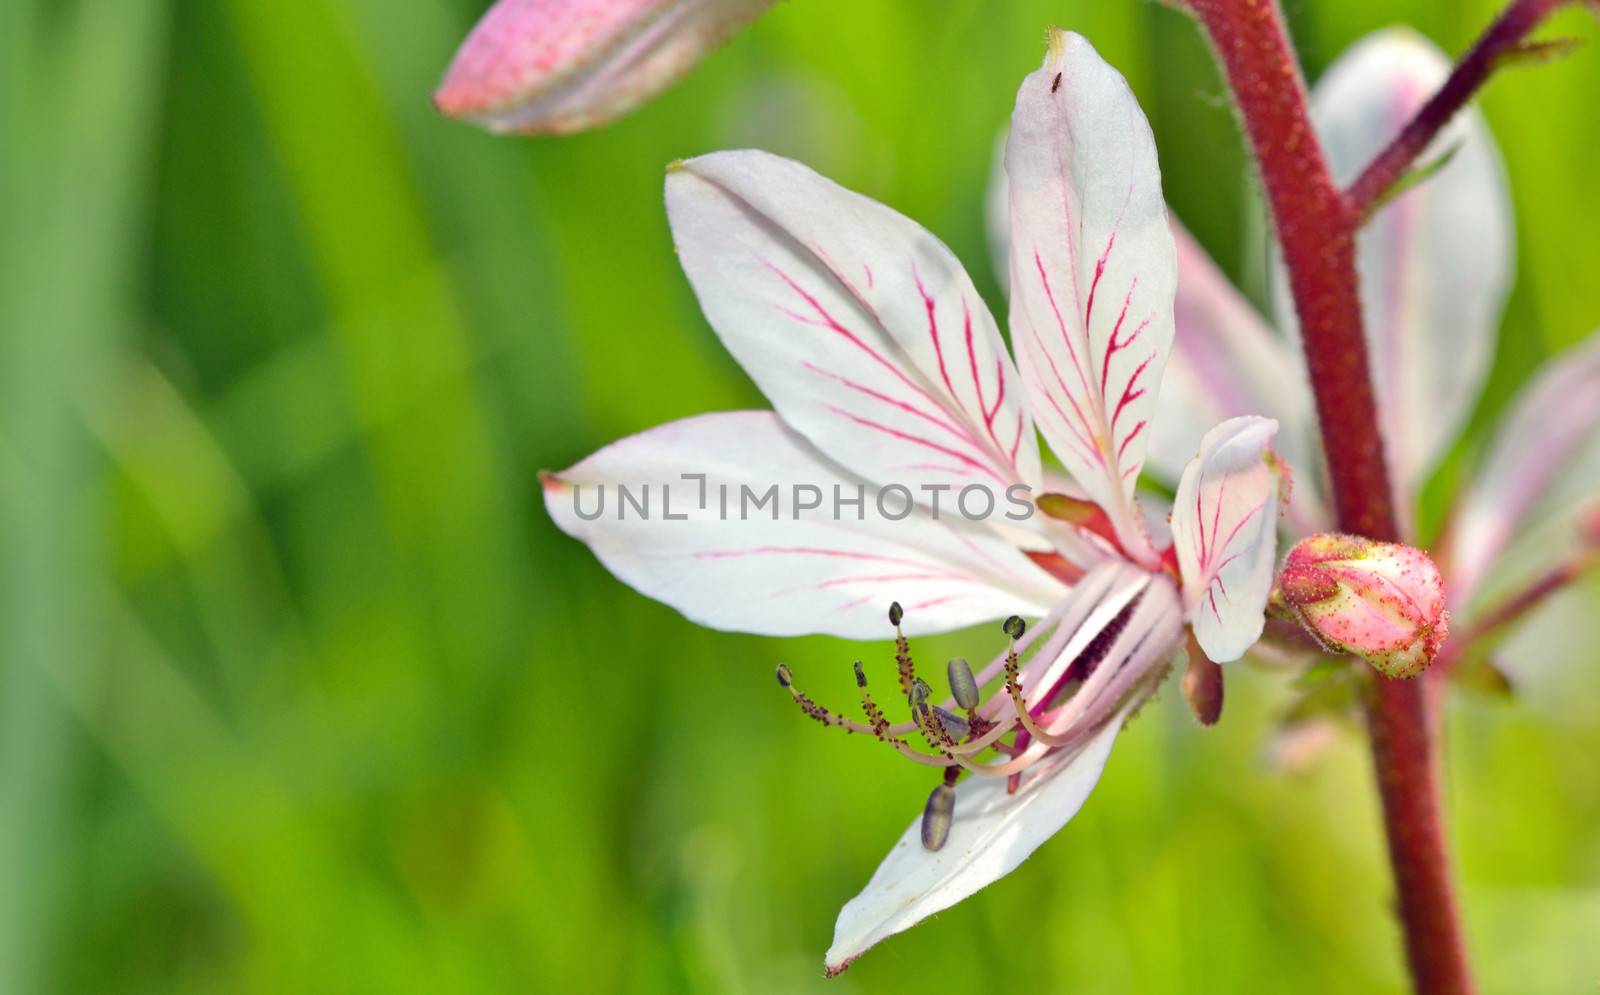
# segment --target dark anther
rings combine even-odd
[[[792,674],[787,664],[780,663],[776,669],[776,678],[780,686],[787,688],[791,687],[792,683]]]
[[[962,708],[970,710],[976,708],[979,702],[979,690],[969,663],[965,658],[959,657],[950,660],[948,664],[948,676],[953,695],[957,702]]]
[[[899,626],[903,618],[904,612],[898,601],[891,603],[888,614],[889,620],[892,625]]]
[[[970,731],[970,727],[967,720],[935,705],[932,710],[943,730],[956,740],[965,740]]]
[[[1003,630],[1011,639],[1021,639],[1026,630],[1026,624],[1021,617],[1014,615],[1007,618],[1003,624]]]
[[[862,662],[858,660],[854,664],[854,671],[856,683],[858,687],[863,689],[867,687],[867,681]]]
[[[953,812],[955,801],[955,788],[948,784],[939,784],[930,795],[924,810],[921,826],[921,839],[925,850],[937,851],[944,846],[948,838],[953,820]]]
[[[931,697],[931,688],[922,678],[914,678],[911,685],[911,689],[908,699],[910,704],[914,707],[925,705]]]

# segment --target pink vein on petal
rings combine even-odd
[[[1040,281],[1062,337],[1086,395],[1092,396],[1092,389],[1086,378],[1083,362],[1078,355],[1070,333],[1057,303],[1039,252],[1035,248],[1034,259]]]
[[[904,401],[895,398],[858,383],[844,376],[822,368],[805,361],[802,366],[810,371],[837,381],[845,387],[892,406],[929,422],[949,432],[962,441],[975,444],[970,434],[958,427]]]
[[[937,573],[910,573],[844,577],[827,580],[814,585],[818,589],[822,589],[859,583],[876,583],[896,581],[923,580],[935,580],[967,582],[970,578],[955,572],[939,572]]]
[[[911,380],[901,369],[853,332],[843,326],[822,306],[820,302],[780,268],[763,259],[763,264],[776,275],[812,308],[822,320],[820,324],[779,306],[777,310],[794,320],[820,327],[825,327],[839,335],[864,352],[890,372],[906,386],[937,407],[939,402]]]
[[[1119,343],[1116,337],[1126,319],[1132,296],[1137,286],[1138,279],[1136,275],[1131,282],[1117,319],[1108,338],[1107,348],[1102,358],[1101,394],[1106,392],[1109,375],[1109,368],[1113,355],[1125,348],[1138,338],[1148,324],[1148,320],[1143,322]]]
[[[1046,389],[1043,384],[1035,382],[1035,387],[1040,396],[1044,397],[1062,423],[1070,432],[1075,443],[1083,448],[1088,462],[1102,463],[1103,459],[1097,448],[1088,440],[1084,438],[1081,431],[1067,415],[1056,400],[1055,395]],[[1021,421],[1019,417],[1018,437],[1020,441]],[[1070,403],[1072,397],[1067,395]],[[1048,354],[1045,359],[1049,361]]]
[[[831,411],[866,428],[870,428],[906,442],[926,447],[949,456],[970,467],[992,477],[1003,484],[1003,479],[989,466],[962,453],[922,437],[895,429],[859,416],[833,405],[824,405]]]
[[[1126,449],[1142,431],[1147,426],[1147,421],[1142,420],[1137,423],[1133,429],[1120,445],[1117,452],[1117,460],[1120,463]],[[1129,472],[1137,468],[1129,467],[1123,473],[1124,477]]]
[[[1098,447],[1092,442],[1093,428],[1079,406],[1070,389],[1066,386],[1052,357],[1040,339],[1035,324],[1028,320],[1029,332],[1037,351],[1044,359],[1057,383],[1076,415],[1077,425],[1066,414],[1055,399],[1054,394],[1045,388],[1042,383],[1035,384],[1039,391],[1050,403],[1061,419],[1064,426],[1069,428],[1089,453],[1089,461],[1102,465],[1104,461]]]
[[[1214,501],[1214,509],[1211,538],[1211,546],[1213,553],[1219,553],[1223,551],[1223,547],[1219,547],[1216,542],[1220,527],[1220,514],[1229,477],[1224,476],[1219,483]]]
[[[913,263],[912,274],[916,288],[923,301],[928,321],[928,333],[933,345],[940,374],[952,400],[960,404],[947,370],[941,344],[936,313],[936,305],[934,299],[927,291]]]
[[[1110,429],[1114,432],[1116,424],[1127,405],[1145,394],[1146,390],[1142,387],[1135,389],[1135,385],[1155,357],[1153,354],[1142,361],[1130,377],[1113,413],[1110,425]]]
[[[769,546],[729,550],[704,550],[691,553],[692,558],[716,559],[772,555],[806,555],[887,563],[927,570],[929,564],[905,558],[820,547],[790,546]]]
[[[984,412],[984,416],[991,429],[994,421],[1003,403],[1005,395],[1006,379],[1004,375],[1004,362],[996,356],[996,376],[998,388],[997,393],[993,407]],[[976,373],[973,374],[976,382]]]
[[[1093,314],[1095,297],[1099,282],[1102,276],[1110,254],[1113,248],[1118,228],[1114,226],[1108,238],[1105,248],[1096,263],[1095,269],[1085,307],[1084,322],[1087,328]]]

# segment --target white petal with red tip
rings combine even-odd
[[[828,973],[837,974],[873,945],[956,903],[1012,871],[1077,814],[1100,777],[1123,721],[1118,715],[1079,750],[1053,755],[1026,773],[1016,794],[1007,794],[1005,778],[972,777],[958,784],[953,824],[944,847],[932,853],[922,847],[919,818],[912,823],[860,893],[841,910],[826,961]]]
[[[713,48],[766,9],[775,0],[501,0],[484,15],[458,51],[433,99],[441,111],[499,132],[562,133],[596,126],[626,113],[682,76]]]
[[[1176,264],[1150,128],[1125,80],[1077,34],[1053,31],[1044,65],[1025,79],[1018,93],[1005,162],[1009,180],[1011,321],[1013,342],[1033,413],[1057,457],[1117,525],[1126,545],[1147,554],[1132,505],[1133,488],[1150,440],[1150,422],[1172,336]]]
[[[661,426],[610,445],[564,472],[545,476],[546,507],[559,528],[589,545],[601,562],[624,582],[709,627],[773,635],[828,634],[864,640],[892,635],[884,614],[891,600],[903,603],[911,632],[938,632],[1012,614],[1043,614],[1067,589],[986,526],[968,523],[954,509],[942,509],[939,522],[920,510],[894,521],[909,504],[896,491],[883,495],[883,509],[873,488],[823,458],[770,412],[737,412],[696,417]],[[851,502],[860,495],[864,506],[835,505],[836,496]],[[757,503],[775,486],[774,503]],[[632,498],[626,504],[617,487],[624,484]],[[650,514],[645,520],[636,509],[642,501]],[[605,485],[603,512],[594,517]],[[703,483],[684,474],[704,474]]]
[[[959,262],[939,240],[903,215],[827,180],[799,163],[757,151],[734,151],[704,156],[675,166],[667,180],[668,213],[681,261],[711,324],[786,422],[831,458],[877,484],[905,484],[927,503],[924,487],[960,489],[975,484],[1002,492],[1013,483],[1038,484],[1038,446],[1014,368],[991,316]]]
[[[1258,640],[1264,625],[1264,612],[1274,570],[1278,508],[1279,472],[1271,461],[1270,446],[1278,424],[1267,418],[1241,416],[1220,424],[1203,438],[1199,455],[1184,471],[1175,497],[1172,530],[1184,591],[1185,606],[1197,641],[1210,659],[1220,663],[1238,659]]]
[[[1600,502],[1600,333],[1597,329],[1583,344],[1549,362],[1515,400],[1490,448],[1451,527],[1447,563],[1449,593],[1453,606],[1467,605],[1490,575],[1497,559],[1520,536],[1536,531],[1548,533],[1553,555],[1573,539],[1574,522],[1571,516],[1583,499]]]
[[[1468,106],[1447,126],[1421,160],[1425,163],[1449,152],[1452,157],[1437,173],[1384,207],[1358,236],[1358,262],[1366,327],[1385,443],[1403,524],[1409,529],[1419,490],[1474,408],[1492,359],[1501,313],[1513,273],[1513,223],[1503,163],[1481,112]],[[1389,142],[1446,79],[1452,63],[1428,41],[1408,29],[1388,29],[1360,41],[1333,63],[1312,92],[1312,114],[1337,179],[1346,183]]]

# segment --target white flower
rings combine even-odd
[[[1078,35],[1053,31],[1044,65],[1020,86],[1008,148],[1012,363],[995,323],[956,258],[930,233],[886,207],[839,187],[797,163],[754,151],[720,152],[675,165],[667,177],[667,209],[681,261],[711,324],[775,409],[691,417],[619,442],[544,482],[550,514],[626,583],[711,627],[780,635],[819,632],[860,639],[879,637],[890,601],[923,633],[1021,614],[1040,619],[1023,635],[1019,618],[1006,624],[1015,641],[975,677],[978,688],[1000,684],[987,701],[967,690],[935,706],[901,637],[899,675],[913,720],[896,724],[868,697],[863,722],[851,722],[809,700],[783,668],[779,678],[815,719],[873,734],[955,782],[953,814],[942,786],[860,895],[842,910],[826,964],[835,972],[872,945],[1007,874],[1075,814],[1097,779],[1126,714],[1146,698],[1186,639],[1185,626],[1212,661],[1236,660],[1260,635],[1274,560],[1280,466],[1269,450],[1276,422],[1237,416],[1206,432],[1179,480],[1170,547],[1145,520],[1135,495],[1172,335],[1177,264],[1150,129],[1125,81]],[[964,493],[1039,494],[1049,487],[1054,518],[966,520],[950,511]],[[1036,426],[1071,478],[1046,484]],[[770,513],[728,514],[730,497],[739,509],[779,484]],[[618,502],[593,514],[603,486]],[[634,496],[634,514],[620,502],[619,484]],[[916,731],[933,746],[920,751],[906,737]],[[836,515],[839,495],[860,501]]]

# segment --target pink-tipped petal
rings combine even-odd
[[[1573,535],[1572,514],[1584,500],[1600,500],[1600,333],[1598,329],[1576,348],[1546,364],[1512,404],[1452,524],[1447,555],[1451,603],[1458,608],[1467,607],[1487,584],[1499,557],[1510,551],[1515,559],[1536,561],[1542,557],[1521,554],[1522,537],[1540,546],[1546,564]]]
[[[1068,590],[992,530],[949,515],[938,520],[910,507],[902,495],[879,493],[819,454],[770,412],[738,412],[686,418],[619,441],[543,482],[547,509],[559,528],[588,545],[605,566],[623,582],[711,628],[774,635],[829,634],[861,640],[889,636],[884,611],[892,601],[902,602],[911,631],[924,633],[947,630],[1013,614],[1042,614]]]
[[[1173,538],[1184,589],[1185,605],[1196,640],[1209,658],[1220,663],[1239,659],[1262,634],[1267,598],[1271,588],[1275,556],[1280,471],[1270,448],[1278,423],[1261,417],[1241,417],[1224,422],[1205,435],[1198,455],[1184,471],[1176,494],[1172,523]]]
[[[1409,530],[1418,493],[1475,406],[1492,359],[1501,313],[1513,274],[1513,225],[1504,167],[1485,120],[1477,109],[1469,106],[1441,133],[1423,163],[1449,153],[1450,160],[1434,175],[1380,210],[1358,238],[1358,259],[1365,319],[1386,450],[1403,525]],[[1348,182],[1382,148],[1447,78],[1451,62],[1429,42],[1408,29],[1388,29],[1359,42],[1336,60],[1316,85],[1312,95],[1312,114],[1337,179]]]
[[[434,96],[435,105],[447,115],[468,119],[497,132],[564,133],[598,126],[623,115],[679,79],[706,54],[770,6],[776,0],[500,0],[482,18],[461,46]]]
[[[1032,410],[1058,459],[1114,521],[1126,545],[1142,560],[1150,548],[1140,529],[1132,495],[1151,435],[1151,419],[1173,333],[1173,304],[1177,272],[1152,135],[1146,120],[1125,80],[1081,36],[1053,29],[1044,65],[1025,79],[1018,93],[1005,162],[1009,179],[1011,322],[1013,341]]]
[[[1017,374],[988,310],[955,256],[931,233],[888,207],[840,187],[797,162],[758,151],[718,152],[679,164],[668,173],[667,209],[682,265],[713,328],[788,424],[837,462],[874,482],[908,486],[925,505],[939,498],[947,509],[964,488],[977,486],[1001,499],[1014,483],[1037,489],[1040,471],[1037,441]]]

